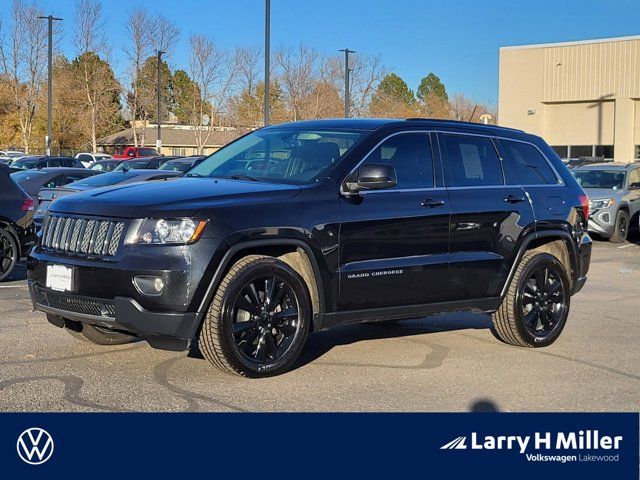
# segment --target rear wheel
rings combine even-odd
[[[616,216],[616,220],[613,234],[611,236],[609,239],[610,242],[615,243],[621,243],[626,241],[628,235],[629,227],[629,214],[623,210],[619,210]]]
[[[7,231],[0,228],[0,281],[2,281],[10,275],[14,269],[19,259],[19,249],[15,238]]]
[[[302,277],[287,264],[273,257],[251,255],[242,259],[232,266],[218,288],[202,327],[199,344],[203,356],[217,368],[227,373],[257,378],[280,374],[291,368],[304,347],[309,329],[312,313],[309,293]]]
[[[500,308],[492,315],[494,333],[500,340],[513,345],[531,347],[542,347],[550,345],[557,339],[565,325],[569,310],[570,300],[570,290],[568,277],[562,264],[556,257],[547,253],[532,251],[525,254],[521,260]]]

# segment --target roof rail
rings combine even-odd
[[[436,123],[440,123],[458,125],[464,125],[477,127],[481,127],[494,128],[524,133],[524,130],[508,127],[491,124],[486,124],[475,122],[465,121],[446,119],[441,119],[422,117],[410,117],[404,119],[407,121],[427,121]]]

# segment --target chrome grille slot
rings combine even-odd
[[[108,260],[117,255],[123,239],[126,225],[124,221],[108,219],[91,219],[53,215],[47,218],[44,224],[41,240],[41,247],[45,250],[53,253],[74,256],[83,256]]]

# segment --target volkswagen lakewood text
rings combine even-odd
[[[554,343],[565,326],[572,296],[584,286],[591,256],[591,241],[586,231],[589,214],[588,197],[551,148],[541,138],[516,130],[454,121],[345,119],[291,123],[256,130],[213,154],[180,178],[102,188],[59,198],[51,206],[28,262],[29,289],[35,309],[46,312],[50,322],[77,337],[104,346],[145,339],[154,347],[176,350],[199,349],[210,363],[226,372],[255,378],[283,373],[294,365],[310,333],[347,323],[399,320],[452,311],[490,312],[496,336],[505,343],[526,347],[543,347]]]

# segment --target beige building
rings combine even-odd
[[[498,121],[500,125],[517,128],[542,136],[562,158],[596,157],[613,158],[618,161],[632,161],[640,157],[640,36],[537,45],[506,47],[500,48],[499,71],[499,106]]]

